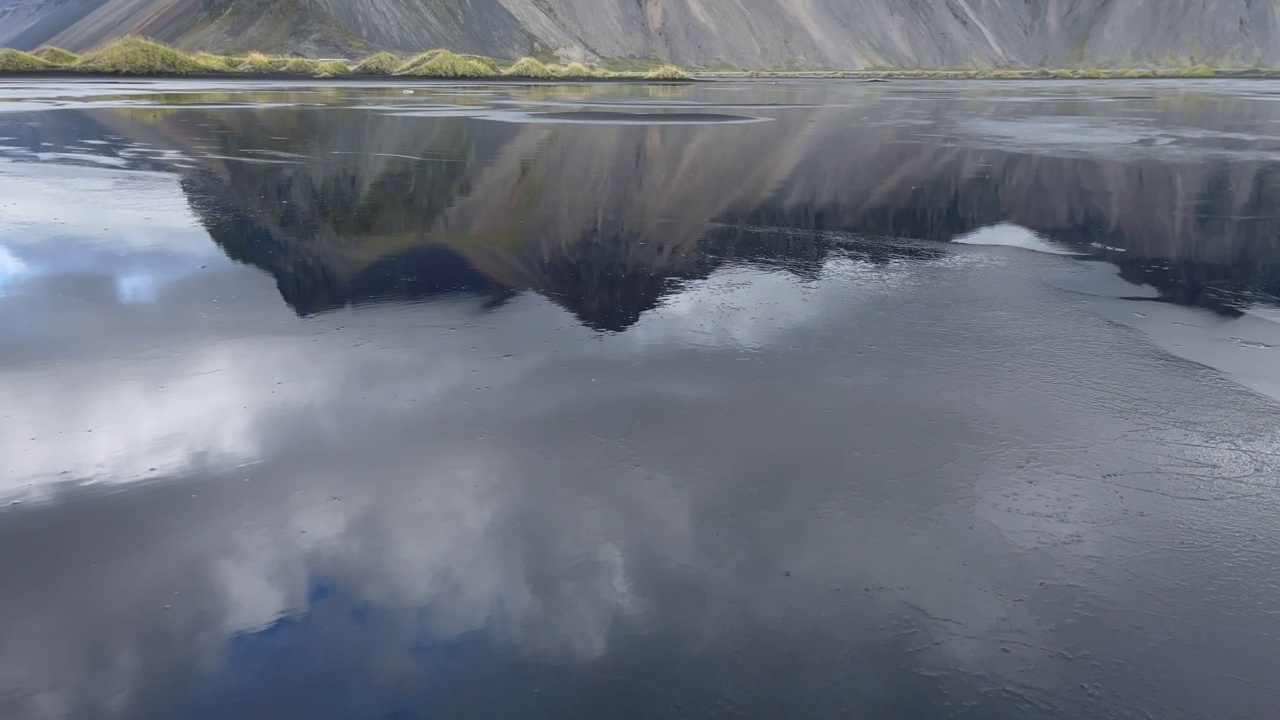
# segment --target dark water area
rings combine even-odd
[[[1241,718],[1280,718],[1280,84],[1265,82],[798,82],[513,86],[8,82],[0,86],[0,718],[53,718]]]

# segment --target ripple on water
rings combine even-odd
[[[714,113],[629,112],[615,111],[591,110],[587,111],[566,111],[529,114],[534,121],[545,121],[599,124],[638,124],[642,125],[663,124],[727,124],[760,122],[767,119],[754,117]]]

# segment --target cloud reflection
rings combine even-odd
[[[504,252],[500,232],[468,249],[530,292],[493,298],[407,293],[299,317],[279,299],[281,277],[221,257],[166,176],[94,168],[70,192],[29,177],[27,216],[3,240],[31,276],[0,302],[0,331],[19,340],[0,349],[0,497],[25,499],[0,522],[0,717],[234,717],[276,715],[597,717],[636,714],[993,718],[1260,717],[1274,706],[1267,651],[1245,652],[1275,632],[1277,432],[1273,404],[1152,346],[1041,281],[1075,261],[1033,253],[870,241],[860,234],[815,232],[828,198],[872,197],[841,177],[884,184],[862,164],[809,162],[796,150],[794,194],[826,166],[825,192],[799,210],[710,206],[658,172],[636,174],[657,208],[689,203],[688,232],[596,211],[612,202],[602,188],[586,209],[494,190],[535,175],[522,147],[591,168],[643,148],[671,168],[725,175],[715,164],[689,162],[682,134],[591,132],[580,147],[504,127],[502,167],[488,191],[581,232],[537,234],[536,252]],[[874,228],[953,218],[948,234],[1009,213],[998,207],[956,213],[954,179],[940,178],[937,207],[914,200],[849,209],[847,224]],[[807,220],[806,233],[775,238],[800,251],[733,257],[749,237],[701,246],[706,222],[716,216]],[[316,267],[400,282],[395,266],[331,263],[330,249],[368,260],[336,230],[317,244],[307,221],[280,211],[291,194],[254,219],[293,225],[292,246]],[[424,165],[453,195],[433,206],[455,226],[481,230],[496,215],[454,161]],[[601,304],[601,279],[618,267],[650,271],[642,303]],[[298,266],[273,243],[240,248],[246,225],[227,225],[224,241],[275,271]],[[243,188],[308,188],[252,174],[262,185],[204,181],[231,201],[267,199]],[[902,187],[936,175],[940,153],[915,156]],[[399,206],[408,224],[370,238],[417,238],[418,209]],[[111,207],[121,190],[156,200]],[[444,122],[430,127],[468,137],[475,127]],[[408,143],[420,137],[409,131],[369,136]],[[782,122],[725,130],[760,133]]]

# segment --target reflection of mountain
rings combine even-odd
[[[1280,296],[1280,177],[1267,162],[1209,154],[1186,161],[1174,154],[1108,159],[1044,149],[986,149],[989,143],[961,135],[942,142],[898,122],[896,107],[872,105],[852,131],[848,107],[788,107],[772,122],[744,125],[659,126],[523,125],[451,116],[424,118],[357,110],[305,108],[174,110],[136,122],[122,111],[113,131],[135,140],[178,149],[199,163],[184,170],[183,187],[201,220],[229,255],[272,273],[286,302],[303,315],[371,299],[409,299],[459,291],[501,297],[528,289],[549,297],[595,329],[623,330],[685,280],[703,277],[725,262],[767,263],[791,272],[813,272],[835,245],[869,262],[886,262],[909,251],[881,243],[853,249],[856,238],[887,236],[940,242],[994,223],[1013,222],[1118,264],[1127,279],[1153,284],[1170,300],[1224,311],[1262,295]],[[933,102],[919,101],[938,129],[955,134]],[[1000,104],[970,112],[1008,112]]]
[[[326,115],[288,112],[262,114],[220,113],[201,118],[223,146],[184,177],[183,187],[209,233],[233,258],[257,265],[275,275],[282,295],[301,314],[379,298],[410,298],[456,292],[502,295],[532,289],[567,308],[587,326],[603,330],[623,330],[656,305],[676,280],[703,277],[727,259],[753,261],[791,259],[796,252],[789,238],[753,239],[751,253],[707,252],[714,245],[725,246],[723,229],[712,244],[707,224],[721,206],[715,197],[679,194],[661,178],[679,170],[680,148],[696,134],[693,128],[581,128],[571,136],[552,126],[529,127],[452,118],[425,121],[366,114],[338,118],[325,130],[312,124]],[[802,251],[803,259],[820,261],[830,245],[808,241]],[[180,117],[151,132],[191,126]],[[187,148],[199,143],[191,138],[168,138]],[[579,183],[578,178],[610,178],[602,183]],[[649,214],[648,208],[666,207],[662,217]],[[618,164],[631,156],[631,167]]]

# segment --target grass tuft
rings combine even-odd
[[[496,73],[486,65],[449,51],[439,50],[425,53],[412,60],[396,74],[436,78],[482,78],[493,77]]]
[[[5,73],[37,71],[52,68],[51,64],[32,54],[15,50],[5,49],[0,51],[0,71]]]
[[[250,52],[236,69],[241,72],[260,73],[266,73],[275,71],[282,68],[282,63],[260,52]]]
[[[199,52],[192,55],[193,59],[204,67],[210,72],[226,72],[235,70],[243,61],[243,58],[228,57],[205,52]]]
[[[316,77],[324,79],[350,74],[352,70],[346,63],[339,61],[329,61],[327,62],[316,62],[314,72]]]
[[[433,49],[411,57],[401,66],[396,70],[396,74],[403,74],[410,75],[415,74],[415,70],[424,65],[430,62],[446,51],[441,49]]]
[[[160,43],[140,37],[125,37],[111,41],[81,57],[75,68],[83,71],[127,75],[187,75],[205,72],[206,68],[192,57]]]
[[[31,54],[51,65],[63,67],[73,65],[80,60],[80,56],[64,49],[54,46],[44,45]]]
[[[532,57],[523,57],[504,71],[504,75],[510,77],[537,79],[549,79],[555,77],[556,73],[546,64]]]
[[[674,65],[667,64],[653,69],[643,77],[648,80],[679,81],[691,80],[692,78],[686,71]]]
[[[191,55],[142,37],[126,37],[112,41],[82,56],[54,46],[45,46],[33,53],[0,49],[0,72],[24,72],[61,69],[126,75],[173,76],[218,73],[265,73],[280,72],[329,78],[354,72],[367,75],[398,75],[450,79],[503,76],[538,80],[598,78],[621,78],[663,82],[676,82],[694,79],[689,72],[674,65],[656,65],[649,59],[628,59],[619,66],[637,68],[611,73],[609,59],[597,68],[578,61],[559,66],[551,56],[524,57],[502,69],[494,58],[435,49],[406,60],[385,51],[367,57],[353,67],[344,61],[319,61],[314,59],[273,57],[257,51],[237,58],[202,52]],[[1253,72],[1266,72],[1264,65],[1249,68],[1209,64],[1170,56],[1162,65],[1142,67],[1002,68],[982,67],[895,69],[879,67],[860,71],[738,71],[731,74],[740,77],[780,77],[992,79],[1060,78],[1065,79],[1156,78],[1207,78]]]
[[[296,74],[315,74],[319,72],[321,67],[321,63],[315,60],[304,58],[291,58],[281,68],[284,72]]]
[[[405,65],[405,61],[400,57],[390,52],[381,52],[364,59],[355,67],[354,71],[360,74],[383,75],[392,75]]]
[[[581,78],[602,77],[599,72],[579,62],[571,62],[559,73],[561,76],[569,78]]]
[[[494,59],[490,57],[477,55],[464,55],[465,58],[471,61],[479,64],[485,67],[493,73],[497,74],[499,70],[499,63]]]

